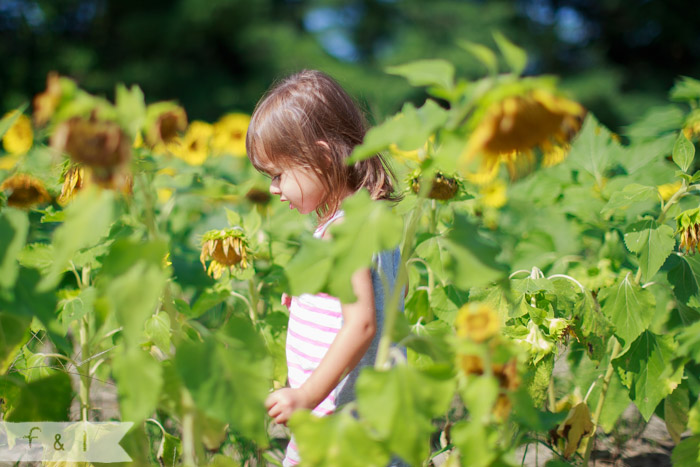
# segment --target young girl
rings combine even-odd
[[[366,130],[366,123],[361,112],[350,96],[330,77],[318,71],[302,71],[283,80],[272,87],[256,107],[249,126],[246,141],[247,154],[255,168],[271,177],[270,192],[302,214],[316,213],[319,222],[314,237],[324,238],[330,223],[342,221],[343,211],[339,209],[343,199],[362,189],[367,189],[374,200],[398,201],[394,194],[393,175],[380,155],[351,165],[345,162],[355,146],[363,141]],[[350,280],[356,299],[355,303],[341,303],[337,298],[324,294],[282,297],[290,313],[286,346],[289,387],[273,392],[265,402],[269,415],[278,423],[285,424],[296,409],[308,409],[320,416],[330,414],[339,406],[354,399],[354,384],[361,367],[373,365],[383,322],[384,305],[391,293],[396,279],[400,256],[398,249],[375,253],[373,267],[355,271]],[[297,464],[300,460],[293,436],[283,464],[288,466]],[[382,276],[390,288],[384,291]]]

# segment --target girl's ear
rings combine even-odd
[[[325,158],[327,163],[330,164],[332,163],[332,158],[330,152],[330,147],[328,143],[327,142],[322,140],[317,140],[316,144],[322,147],[324,158]]]

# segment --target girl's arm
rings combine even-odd
[[[374,300],[374,294],[370,269],[364,268],[355,272],[350,281],[357,300],[351,304],[342,304],[343,325],[317,368],[299,389],[285,388],[271,394],[266,401],[269,415],[278,423],[286,423],[293,412],[300,408],[312,409],[322,402],[341,380],[348,373],[357,365],[369,346],[376,332],[376,322]]]

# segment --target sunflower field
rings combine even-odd
[[[536,444],[551,454],[547,466],[588,465],[597,438],[614,430],[631,404],[645,421],[660,416],[676,444],[671,457],[675,465],[700,466],[700,216],[700,177],[694,155],[700,132],[700,81],[683,76],[669,92],[669,105],[651,109],[619,135],[610,132],[548,76],[524,77],[525,52],[499,34],[496,51],[470,42],[462,46],[485,66],[484,78],[470,81],[455,75],[455,67],[445,60],[424,60],[386,69],[431,96],[419,107],[407,102],[400,112],[370,130],[351,156],[351,162],[385,152],[399,177],[404,199],[395,206],[374,202],[362,191],[344,201],[346,222],[332,227],[333,241],[314,240],[312,221],[271,200],[267,180],[253,169],[245,154],[246,113],[230,113],[213,123],[188,120],[186,110],[171,101],[148,104],[139,87],[117,86],[113,101],[87,93],[69,78],[50,73],[45,90],[29,105],[7,112],[0,122],[0,410],[3,422],[123,420],[135,423],[121,443],[136,465],[279,465],[291,430],[306,466],[385,466],[394,455],[413,465],[484,466],[521,465],[523,449]],[[401,246],[402,266],[387,312],[376,365],[360,374],[355,402],[322,419],[299,411],[285,428],[273,425],[262,403],[271,390],[286,386],[285,345],[287,310],[281,303],[281,295],[325,292],[351,303],[350,275],[370,263],[374,252]],[[97,394],[105,388],[116,396],[111,411]],[[405,289],[405,313],[396,311]],[[407,354],[393,350],[392,341],[406,347]]]

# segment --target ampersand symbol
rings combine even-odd
[[[61,434],[56,434],[55,436],[54,449],[57,450],[64,450],[64,445],[60,442]]]

